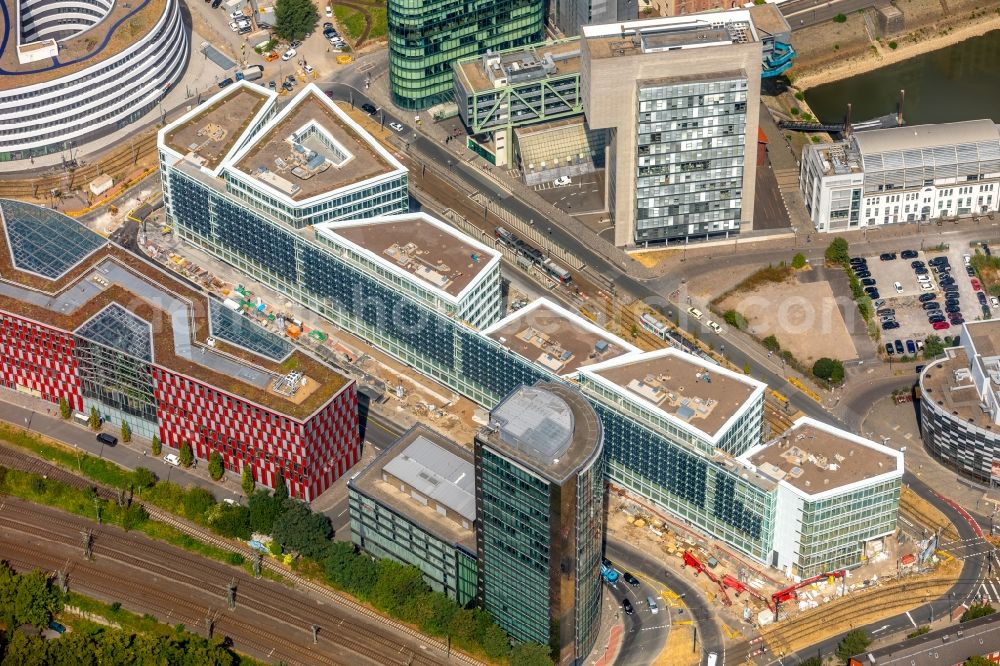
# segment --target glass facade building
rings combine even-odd
[[[475,438],[477,512],[477,545],[480,599],[486,611],[516,640],[550,644],[559,664],[579,664],[592,650],[600,624],[601,577],[600,572],[604,513],[602,431],[600,420],[582,394],[562,384],[539,383],[532,387],[519,387],[493,410],[489,424]]]
[[[546,4],[541,0],[389,0],[387,7],[389,39],[389,77],[393,102],[401,108],[419,110],[453,99],[452,63],[462,58],[479,55],[489,50],[502,50],[526,45],[540,40],[543,35]]]
[[[742,195],[748,80],[745,76],[716,80],[640,86],[637,123],[636,186],[636,242],[677,239],[689,236],[712,236],[738,231],[742,217]]]

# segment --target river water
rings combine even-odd
[[[989,118],[1000,124],[1000,31],[994,31],[972,39],[858,76],[818,86],[806,92],[806,98],[814,113],[824,122],[842,123],[848,102],[853,103],[852,116],[854,121],[862,121],[895,112],[900,89],[905,89],[904,120],[909,125]]]

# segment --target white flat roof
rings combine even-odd
[[[523,308],[512,313],[483,331],[483,335],[493,338],[527,359],[545,367],[551,372],[563,376],[573,375],[582,367],[641,352],[638,348],[583,317],[572,312],[545,298],[538,298]]]
[[[502,255],[497,251],[425,213],[417,212],[355,220],[321,223],[313,226],[317,235],[363,256],[394,274],[427,290],[451,303],[457,304],[499,264]]]
[[[734,422],[754,403],[760,399],[767,385],[748,376],[734,372],[677,349],[666,348],[653,351],[630,355],[582,368],[581,375],[632,402],[641,405],[681,428],[716,445]]]

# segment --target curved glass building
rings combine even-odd
[[[475,436],[479,595],[485,609],[515,640],[550,644],[559,664],[577,664],[586,658],[595,643],[600,619],[601,583],[600,571],[604,510],[603,477],[603,430],[595,410],[580,392],[563,384],[542,382],[517,388],[492,411],[489,424]]]

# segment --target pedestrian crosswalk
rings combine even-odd
[[[985,580],[982,584],[975,598],[969,601],[981,603],[991,603],[995,604],[1000,603],[1000,580],[994,578]]]

